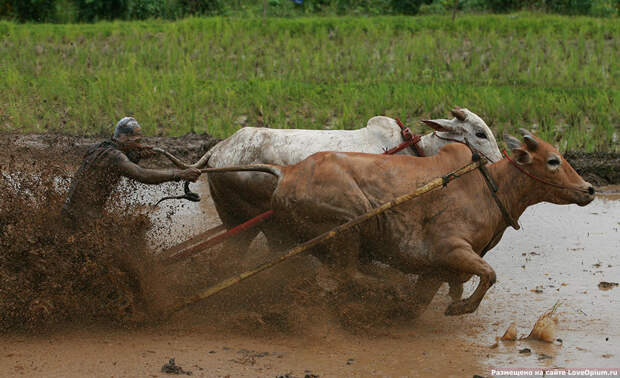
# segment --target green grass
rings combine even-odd
[[[125,115],[135,115],[148,135],[180,135],[190,132],[206,132],[225,138],[242,126],[236,120],[247,117],[248,125],[281,128],[326,128],[349,129],[362,127],[370,117],[381,114],[398,117],[421,130],[418,120],[429,117],[447,117],[453,105],[466,107],[483,117],[499,136],[503,130],[514,131],[519,127],[531,128],[563,149],[617,151],[620,120],[619,53],[620,20],[604,19],[519,14],[504,16],[466,16],[452,23],[448,17],[313,18],[275,19],[208,18],[166,22],[119,22],[84,25],[19,25],[0,22],[0,131],[53,132],[109,136],[115,122]]]

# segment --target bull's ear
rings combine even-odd
[[[454,126],[450,120],[442,119],[437,119],[433,120],[422,120],[421,122],[429,126],[435,130],[440,132],[444,132],[459,133],[458,129]]]
[[[517,162],[517,163],[521,165],[530,164],[532,160],[531,154],[527,151],[523,149],[519,148],[515,148],[511,150],[512,152],[513,160]]]
[[[521,147],[521,141],[518,139],[504,132],[503,137],[505,142],[508,148],[511,150]]]

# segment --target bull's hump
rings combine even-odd
[[[448,161],[446,160],[463,162],[463,166],[471,161],[472,157],[472,153],[469,147],[461,143],[450,143],[443,146],[435,157],[439,161]]]
[[[390,138],[399,137],[401,132],[400,128],[396,122],[395,119],[384,116],[375,116],[368,121],[366,127],[369,130],[374,134]]]

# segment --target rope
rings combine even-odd
[[[468,142],[466,138],[465,141],[461,141],[453,138],[449,138],[443,137],[437,134],[436,131],[433,131],[432,135],[437,138],[440,139],[453,142],[464,144],[468,146],[471,150],[476,152],[483,156],[488,162],[492,162],[492,161],[487,155],[480,151],[474,148]]]
[[[544,184],[563,189],[573,190],[582,192],[587,193],[591,192],[588,190],[565,186],[548,181],[532,174],[526,171],[510,158],[505,150],[503,152],[504,157],[515,167],[523,173],[529,177]]]
[[[514,228],[516,230],[520,230],[520,225],[512,217],[497,195],[497,192],[499,189],[498,185],[495,183],[485,165],[480,165],[479,169],[490,191],[493,198],[501,212],[503,217],[507,224]]]

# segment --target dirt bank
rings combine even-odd
[[[594,153],[590,153],[571,151],[564,154],[567,160],[583,178],[597,186],[620,184],[620,153],[604,153],[600,152]]]
[[[103,139],[50,134],[5,134],[0,134],[0,146],[3,146],[0,156],[6,156],[7,152],[25,153],[29,156],[41,158],[61,154],[68,157],[79,158],[88,146]],[[590,153],[575,151],[565,152],[565,157],[574,168],[587,180],[598,186],[620,184],[620,153],[614,152],[605,153],[601,152]],[[188,134],[181,137],[149,137],[144,139],[146,143],[163,148],[176,155],[184,158],[188,161],[195,161],[220,140],[205,134]],[[157,164],[162,162],[164,158],[158,158],[154,161]]]

